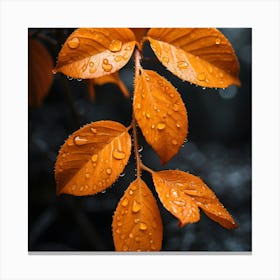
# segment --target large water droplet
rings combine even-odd
[[[69,48],[74,49],[79,47],[80,43],[80,42],[79,38],[75,37],[73,38],[70,40],[69,40],[67,44],[68,44]]]
[[[147,225],[145,223],[141,222],[139,225],[139,229],[143,231],[147,230]]]
[[[165,123],[158,123],[157,125],[157,129],[160,130],[161,130],[165,129],[166,125]]]
[[[121,204],[124,208],[125,207],[127,206],[129,201],[128,200],[127,198],[124,198]]]
[[[93,154],[91,158],[92,162],[96,162],[98,158],[98,154]]]
[[[140,211],[141,207],[141,206],[138,202],[134,200],[133,203],[132,208],[132,212],[136,213]]]
[[[122,46],[122,42],[119,40],[114,40],[110,43],[109,48],[109,50],[112,52],[117,52],[121,50]]]
[[[107,72],[110,72],[112,70],[113,66],[107,62],[106,64],[105,61],[107,60],[104,59],[102,66],[103,70]]]
[[[188,67],[188,63],[185,61],[179,61],[177,64],[178,68],[183,69],[187,69]]]
[[[74,139],[74,143],[77,145],[84,145],[88,143],[88,139],[86,137],[76,136]]]
[[[126,155],[123,151],[115,150],[114,150],[112,155],[114,156],[112,157],[118,160],[124,159],[126,156]]]
[[[199,81],[204,81],[205,79],[206,78],[204,73],[199,73],[197,77]]]

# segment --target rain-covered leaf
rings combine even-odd
[[[70,35],[64,44],[59,54],[57,64],[53,72],[61,72],[74,78],[78,78],[89,79],[96,78],[116,72],[128,62],[133,52],[136,43],[134,33],[128,28],[79,28]]]
[[[213,88],[224,88],[230,85],[241,85],[238,77],[239,71],[239,64],[233,48],[228,40],[221,32],[214,28],[151,28],[148,33],[148,39],[154,52],[163,65],[175,75],[182,79],[201,86]]]
[[[154,71],[141,69],[141,72],[135,82],[135,89],[133,105],[135,117],[140,128],[146,140],[152,147],[160,157],[162,163],[165,163],[176,154],[184,142],[187,135],[188,127],[187,112],[180,95],[171,83]]]
[[[45,46],[36,39],[29,37],[28,40],[28,103],[30,107],[38,106],[42,104],[44,98],[47,94],[52,84],[53,78],[52,70],[53,66],[53,60]]]
[[[65,193],[79,196],[95,194],[107,188],[112,185],[122,172],[128,161],[131,151],[131,138],[126,127],[117,122],[111,121],[98,121],[86,125],[72,134],[60,149],[55,166],[55,177],[57,185],[57,194]]]
[[[179,219],[179,226],[184,226],[190,223],[198,222],[200,218],[199,207],[204,211],[207,216],[218,223],[222,226],[228,229],[232,229],[238,227],[234,220],[218,199],[212,190],[198,177],[182,171],[176,170],[163,170],[165,171],[154,172],[152,173],[153,181],[160,199],[166,209]]]
[[[159,210],[155,199],[152,193],[147,186],[144,181],[139,178],[130,184],[130,185],[119,202],[116,210],[114,214],[112,226],[114,243],[116,251],[158,251],[161,249],[163,234],[162,222]]]

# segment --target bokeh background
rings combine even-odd
[[[252,248],[252,210],[252,105],[251,84],[252,30],[248,28],[218,28],[232,44],[240,63],[240,73],[241,87],[232,86],[226,89],[203,89],[182,81],[162,67],[153,53],[148,43],[144,47],[145,59],[142,64],[144,68],[156,70],[170,81],[179,91],[188,111],[189,132],[187,141],[178,154],[162,167],[158,157],[145,141],[139,130],[139,140],[142,147],[141,152],[143,162],[154,170],[171,169],[178,169],[192,173],[200,177],[209,186],[232,215],[240,228],[233,230],[226,230],[211,220],[201,211],[201,220],[197,223],[178,228],[178,220],[163,208],[156,195],[150,175],[143,171],[143,178],[156,196],[163,220],[164,233],[162,251],[188,251],[249,252]],[[119,200],[130,183],[135,177],[135,165],[133,155],[121,177],[105,192],[94,196],[78,197],[67,195],[57,196],[55,192],[54,166],[59,149],[68,136],[85,124],[99,120],[115,120],[127,126],[131,122],[134,70],[133,59],[120,71],[120,76],[131,94],[131,99],[125,98],[117,86],[110,84],[95,87],[96,96],[94,102],[90,98],[86,81],[72,79],[60,74],[55,74],[51,87],[41,105],[29,107],[28,114],[28,251],[114,251],[111,227],[112,217]],[[28,35],[39,40],[48,49],[54,64],[62,45],[74,29],[66,28],[33,28],[28,30]]]

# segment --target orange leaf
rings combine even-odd
[[[120,78],[118,72],[116,72],[110,75],[100,77],[93,80],[94,84],[99,85],[103,85],[107,83],[112,83],[117,85],[120,89],[125,97],[129,97],[129,93],[126,87],[123,82]]]
[[[30,107],[38,106],[42,104],[44,98],[48,92],[52,84],[53,78],[52,70],[53,66],[53,61],[47,49],[37,40],[33,38],[29,37],[28,40],[28,103]]]
[[[214,28],[151,28],[148,33],[148,39],[154,52],[163,65],[175,75],[182,79],[201,86],[206,87],[224,88],[232,84],[237,85],[241,85],[238,78],[239,70],[239,63],[231,44],[221,32]]]
[[[68,38],[64,44],[59,54],[57,64],[53,72],[61,72],[74,78],[79,78],[90,79],[99,77],[113,73],[123,67],[129,60],[133,52],[135,44],[135,37],[132,31],[127,28],[81,28],[74,31]]]
[[[165,163],[177,153],[186,138],[188,128],[187,111],[179,93],[175,89],[172,84],[154,71],[141,69],[141,72],[135,82],[134,104],[133,104],[135,117],[141,129],[146,140],[159,155],[162,163]]]
[[[143,39],[147,33],[147,31],[150,29],[148,28],[129,28],[134,32],[136,39],[136,41],[141,44],[141,43]]]
[[[131,138],[127,131],[127,128],[118,122],[110,121],[98,121],[86,125],[72,134],[60,149],[55,166],[55,177],[57,185],[57,194],[65,193],[79,196],[95,194],[107,188],[112,185],[122,172],[129,159],[131,151]]]
[[[198,206],[203,210],[208,217],[217,222],[222,226],[228,229],[236,228],[238,227],[234,220],[215,195],[213,191],[209,189],[207,185],[198,177],[182,171],[176,170],[163,170],[165,171],[153,172],[152,175],[155,187],[161,201],[167,210],[179,219],[179,225],[184,226],[189,223],[193,223],[199,221],[200,217]]]
[[[152,193],[147,186],[144,181],[139,178],[132,182],[121,199],[114,214],[112,226],[114,243],[116,251],[159,251],[161,248],[163,233],[162,222],[159,210],[155,199]]]

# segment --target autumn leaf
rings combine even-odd
[[[59,54],[57,64],[53,72],[61,72],[74,78],[78,78],[89,79],[96,78],[116,72],[124,66],[129,60],[133,52],[136,43],[134,33],[128,28],[79,28],[70,35],[64,44]]]
[[[45,46],[36,39],[29,37],[28,40],[28,103],[30,107],[38,106],[42,104],[44,98],[47,94],[52,84],[53,78],[52,70],[53,66],[53,60]]]
[[[163,233],[162,222],[159,210],[155,199],[152,193],[142,179],[138,178],[134,181],[133,181],[125,192],[118,205],[114,214],[112,226],[114,243],[116,251],[159,251],[161,248]]]
[[[220,202],[212,190],[198,177],[182,171],[176,170],[163,170],[165,171],[154,172],[152,173],[153,181],[160,199],[166,209],[171,212],[174,216],[178,218],[180,227],[187,225],[189,223],[193,223],[199,221],[200,217],[199,211],[199,207],[203,210],[208,217],[228,229],[232,229],[238,227],[231,215],[228,212]]]
[[[133,32],[136,38],[136,40],[138,43],[140,49],[142,48],[142,44],[143,40],[149,29],[150,28],[130,28]]]
[[[187,112],[180,95],[171,83],[154,71],[141,69],[141,72],[135,82],[135,89],[133,105],[135,117],[139,125],[146,140],[152,147],[160,157],[162,163],[165,163],[176,154],[184,142],[187,135],[188,127]]]
[[[239,64],[233,48],[228,40],[221,32],[214,28],[151,28],[147,35],[153,50],[160,61],[167,69],[180,78],[203,87],[218,88],[224,88],[230,85],[241,85],[238,77],[239,71]]]
[[[103,85],[107,83],[112,83],[118,86],[121,91],[126,98],[129,97],[129,93],[126,87],[121,79],[120,80],[119,73],[117,72],[110,75],[100,77],[93,80],[95,85]]]
[[[95,194],[107,188],[112,185],[122,172],[128,161],[131,151],[131,138],[127,131],[127,128],[118,122],[110,121],[98,121],[86,125],[72,134],[60,149],[55,166],[55,176],[57,188],[57,194],[70,194],[78,196]]]

